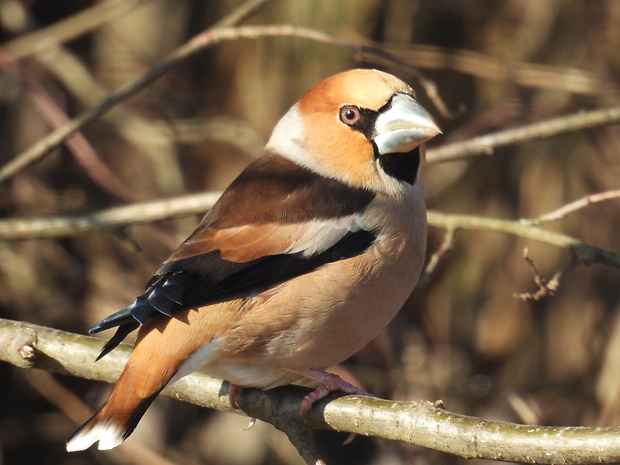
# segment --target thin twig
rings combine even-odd
[[[590,245],[570,236],[526,224],[520,221],[512,221],[467,215],[447,214],[435,211],[428,211],[428,221],[430,225],[443,228],[448,228],[489,231],[510,234],[560,247],[573,251],[580,262],[586,264],[603,264],[620,269],[620,256],[612,252]]]
[[[18,37],[3,43],[1,47],[17,59],[21,59],[38,52],[50,45],[57,45],[69,41],[93,30],[105,23],[128,13],[142,3],[148,3],[143,0],[108,0],[103,2],[99,2],[65,19],[55,22],[51,25]]]
[[[428,402],[393,401],[357,396],[332,396],[315,405],[306,417],[307,428],[343,431],[411,443],[464,457],[537,464],[571,463],[576,464],[620,463],[620,428],[566,427],[543,427],[490,421],[449,412],[439,404]],[[93,362],[102,345],[101,340],[25,323],[0,319],[0,359],[24,368],[37,368],[90,379],[113,382],[117,379],[129,355],[130,348],[124,344],[97,362]],[[243,388],[236,399],[243,411],[234,410],[230,404],[225,382],[193,373],[164,390],[163,394],[204,407],[247,415],[282,427],[282,419],[297,417],[300,403],[309,390],[295,385],[264,391]],[[27,360],[22,357],[21,353],[31,353]]]
[[[212,207],[221,194],[220,192],[208,192],[169,199],[117,207],[86,215],[0,220],[0,240],[21,240],[73,236],[92,231],[100,231],[105,232],[132,225],[142,224],[190,215],[203,214]],[[620,256],[567,235],[543,229],[539,227],[519,221],[504,220],[467,215],[448,214],[430,210],[428,214],[429,225],[455,231],[462,229],[484,230],[515,235],[574,251],[583,263],[598,263],[620,268]]]
[[[126,203],[133,201],[133,197],[120,180],[100,158],[95,150],[82,133],[79,131],[65,140],[65,145],[74,158],[84,171],[100,188],[111,196]],[[64,126],[70,121],[66,114],[57,104],[43,87],[38,83],[28,79],[26,93],[30,100],[37,109],[41,117],[54,129]]]
[[[323,42],[349,50],[357,55],[364,54],[382,58],[400,64],[414,75],[441,113],[449,115],[449,111],[439,96],[435,83],[424,77],[419,69],[395,56],[372,46],[363,45],[343,40],[317,30],[286,25],[222,27],[216,25],[194,37],[171,53],[168,57],[161,61],[140,77],[122,87],[97,104],[78,115],[65,126],[54,131],[21,153],[0,169],[0,182],[4,181],[23,169],[45,157],[68,137],[86,125],[99,117],[147,86],[182,61],[208,47],[224,41],[246,39],[255,39],[261,37],[287,37],[291,36]]]
[[[456,232],[454,228],[447,228],[445,233],[443,242],[437,250],[432,254],[424,271],[418,281],[416,288],[424,288],[429,284],[433,274],[438,265],[443,258],[452,251]]]
[[[545,279],[539,272],[529,254],[528,248],[524,248],[523,257],[534,273],[534,283],[538,286],[538,290],[533,293],[529,292],[523,293],[515,293],[514,296],[517,300],[526,301],[539,301],[545,297],[554,296],[559,288],[561,279],[568,271],[576,266],[579,262],[575,255],[559,270],[554,275],[551,280]]]
[[[593,73],[579,69],[523,62],[518,62],[470,50],[448,48],[430,45],[411,45],[401,46],[394,44],[386,44],[384,48],[425,69],[447,69],[484,79],[500,81],[510,80],[522,87],[537,88],[549,88],[578,94],[593,95],[617,95],[619,89],[617,83],[611,80],[607,80]]]
[[[616,106],[592,111],[585,111],[527,125],[500,131],[461,142],[458,142],[427,150],[427,163],[440,163],[483,155],[493,155],[496,148],[518,143],[529,142],[552,137],[562,134],[592,128],[620,123],[620,106]]]
[[[595,203],[612,199],[616,199],[620,198],[620,190],[611,190],[605,192],[587,195],[581,198],[552,211],[533,219],[524,219],[523,221],[529,224],[538,225],[545,222],[550,222],[562,219],[566,217],[569,214],[584,208]]]
[[[96,105],[81,113],[66,125],[54,131],[17,156],[0,169],[0,182],[4,181],[31,164],[41,160],[62,143],[65,139],[79,130],[87,124],[100,117],[114,107],[150,84],[180,62],[208,46],[226,39],[226,37],[215,33],[222,30],[226,31],[235,30],[230,27],[222,27],[217,25],[199,34],[173,52],[166,58],[137,79],[127,84]],[[217,24],[234,25],[236,21],[242,21],[268,0],[250,0],[234,11]]]
[[[128,202],[133,200],[131,195],[116,176],[101,160],[94,149],[80,132],[76,132],[72,137],[68,138],[65,142],[69,151],[91,179],[103,190],[116,199]],[[25,94],[37,110],[40,116],[50,127],[55,129],[63,126],[69,122],[69,118],[38,81],[24,75],[18,61],[11,55],[0,48],[0,70],[23,84]]]
[[[25,219],[18,219],[0,220],[0,239],[18,240],[73,236],[93,231],[109,232],[126,226],[144,224],[162,220],[198,214],[203,214],[212,207],[221,194],[220,192],[205,193],[183,196],[169,199],[143,203],[138,203],[125,206],[112,208],[84,215],[44,217]]]
[[[170,130],[161,124],[153,124],[153,120],[144,116],[125,105],[101,116],[101,120],[111,125],[117,133],[139,153],[149,159],[149,165],[153,171],[154,183],[164,195],[177,195],[182,192],[183,182],[177,158],[172,156],[175,152]],[[68,93],[77,99],[82,107],[87,108],[104,99],[110,92],[100,83],[81,60],[65,47],[56,47],[46,47],[45,51],[34,56],[35,60],[40,64],[57,80],[61,83]]]

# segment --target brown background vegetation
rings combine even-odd
[[[513,294],[536,290],[531,269],[521,257],[525,246],[541,274],[549,278],[571,258],[567,250],[504,234],[463,230],[457,235],[452,253],[442,261],[426,287],[417,291],[384,335],[344,365],[369,391],[390,399],[442,399],[449,410],[490,419],[550,425],[618,425],[620,421],[620,271],[602,265],[577,267],[564,276],[556,296],[529,303],[514,298]],[[380,67],[419,87],[407,69],[383,60],[358,62],[353,54],[330,45],[290,36],[225,42],[186,61],[83,132],[99,158],[122,184],[121,190],[110,177],[96,182],[81,162],[64,147],[0,185],[0,215],[9,218],[85,213],[123,204],[224,188],[261,149],[276,121],[306,88],[328,75],[356,66]],[[257,24],[287,23],[312,27],[351,41],[372,43],[417,66],[435,82],[453,117],[443,117],[420,90],[420,100],[437,116],[445,134],[430,143],[434,146],[549,118],[619,104],[620,3],[613,0],[318,0],[271,0],[248,23]],[[0,62],[0,166],[48,133],[58,118],[45,116],[46,98],[53,100],[70,118],[154,65],[186,40],[211,25],[243,2],[190,0],[116,1],[133,7],[67,43],[35,42],[14,61],[15,41],[97,3],[81,1],[0,1],[0,33],[5,45]],[[131,302],[169,251],[192,231],[198,217],[128,228],[122,233],[90,233],[74,238],[0,242],[0,316],[82,333],[95,322]],[[587,194],[620,188],[620,131],[614,125],[499,149],[494,155],[427,167],[428,206],[441,211],[508,219],[533,218]],[[244,432],[245,418],[207,411],[167,399],[158,399],[131,438],[177,463],[258,465],[302,462],[283,436],[264,423]],[[5,364],[0,365],[0,463],[127,464],[122,454],[93,452],[65,454],[64,439],[76,427],[32,388],[33,377]],[[316,438],[329,464],[459,464],[462,459],[407,445],[359,438],[348,446],[338,446],[339,437],[322,432]],[[620,201],[596,204],[546,226],[620,254]],[[92,406],[99,405],[109,386],[81,380],[55,377]],[[432,228],[429,255],[440,245],[445,231]]]

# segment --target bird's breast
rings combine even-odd
[[[230,329],[217,338],[218,363],[239,369],[243,366],[248,367],[247,372],[260,370],[273,371],[288,367],[298,370],[327,368],[345,360],[373,339],[393,318],[413,290],[422,268],[426,245],[426,219],[423,199],[414,197],[401,206],[379,201],[368,214],[377,224],[377,239],[367,251],[355,257],[326,264],[307,274],[281,284],[246,303],[244,312]],[[242,379],[231,379],[238,384],[257,385]]]

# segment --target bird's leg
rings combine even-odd
[[[230,382],[228,388],[229,392],[229,401],[232,407],[237,410],[241,410],[236,401],[236,398],[242,388],[238,385]],[[248,430],[252,428],[256,422],[256,418],[252,416],[248,425],[243,430]]]
[[[312,408],[313,404],[327,396],[330,392],[338,391],[354,395],[373,396],[367,392],[341,379],[338,375],[318,370],[288,370],[304,377],[319,382],[318,388],[305,396],[301,403],[299,411],[299,416],[303,419],[308,411]]]
[[[239,393],[240,391],[240,386],[236,384],[230,383],[229,384],[228,388],[229,394],[229,400],[231,405],[235,410],[239,410],[239,406],[236,402],[236,397]]]

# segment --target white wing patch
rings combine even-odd
[[[301,253],[302,257],[307,257],[324,252],[336,244],[348,233],[359,231],[361,228],[359,215],[353,215],[335,220],[318,220],[300,225],[293,225],[296,230],[302,228],[304,231],[300,236],[294,239],[292,234],[291,241],[288,247],[283,248],[279,253],[292,254]]]
[[[245,262],[267,256],[286,254],[299,254],[305,258],[324,252],[335,245],[349,233],[363,229],[361,213],[334,219],[320,219],[307,222],[290,224],[284,223],[270,223],[255,225],[248,225],[220,230],[215,233],[212,245],[214,250],[220,250],[222,259],[240,262]]]

